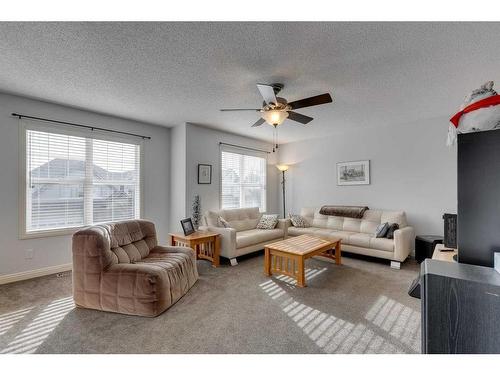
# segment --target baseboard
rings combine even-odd
[[[5,275],[0,275],[0,285],[30,279],[62,272],[70,271],[72,268],[72,263],[67,263],[69,264],[65,264],[43,268],[11,274]]]

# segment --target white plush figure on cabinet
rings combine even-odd
[[[447,140],[447,145],[450,146],[456,143],[457,134],[491,130],[496,128],[500,128],[500,96],[493,88],[493,81],[489,81],[466,97],[460,111],[451,118],[449,128]]]

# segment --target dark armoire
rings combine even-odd
[[[458,217],[458,262],[482,266],[493,267],[493,252],[500,252],[500,129],[491,131],[462,134],[458,135]]]

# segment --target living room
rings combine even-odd
[[[138,354],[162,354],[156,367],[171,359],[177,368],[190,356],[199,370],[226,358],[236,365],[276,365],[288,357],[297,371],[313,364],[317,356],[278,356],[284,354],[324,354],[326,371],[337,358],[349,369],[361,357],[366,370],[389,359],[407,367],[417,356],[388,356],[392,354],[452,354],[458,372],[464,354],[500,354],[500,332],[494,319],[500,312],[500,260],[495,193],[497,185],[496,129],[500,123],[499,22],[424,22],[425,18],[374,18],[363,22],[350,14],[346,19],[312,22],[309,13],[281,21],[241,20],[229,10],[225,21],[214,15],[159,21],[157,16],[112,18],[106,6],[98,20],[78,17],[44,18],[39,7],[27,23],[16,17],[0,20],[0,208],[0,354],[0,360],[15,366],[24,361],[11,354],[65,354],[80,365],[84,354],[127,354],[127,365]],[[452,356],[443,356],[440,366],[450,366]],[[378,358],[344,354],[383,354]],[[104,356],[103,365],[114,362],[113,356]],[[233,354],[258,354],[250,359]]]

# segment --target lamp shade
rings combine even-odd
[[[269,110],[262,113],[262,117],[268,124],[276,126],[282,124],[288,116],[288,112],[285,110],[279,110],[273,109],[275,110]]]
[[[289,168],[289,166],[284,164],[279,164],[275,166],[277,167],[277,169],[283,172],[283,171],[287,171]]]

